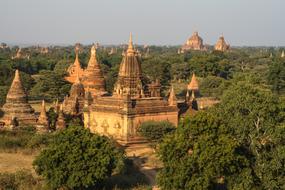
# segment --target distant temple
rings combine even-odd
[[[89,103],[85,103],[84,110],[84,123],[86,128],[90,128],[91,131],[110,136],[121,142],[127,143],[138,136],[137,131],[139,125],[145,121],[152,120],[158,121],[167,120],[177,126],[178,122],[178,110],[174,90],[172,90],[168,99],[166,100],[160,96],[160,84],[158,80],[149,85],[143,83],[142,78],[141,59],[137,52],[133,46],[132,37],[130,34],[130,38],[127,51],[123,53],[123,59],[120,66],[117,82],[115,83],[113,95],[107,96],[93,96],[93,102]]]
[[[28,59],[29,60],[30,59],[30,55],[26,54],[23,53],[21,48],[19,48],[16,53],[16,55],[11,57],[11,59],[14,59],[12,60],[17,59]]]
[[[27,96],[22,84],[18,70],[15,71],[15,76],[6,98],[6,103],[4,104],[2,109],[4,113],[4,116],[0,120],[5,123],[6,126],[12,123],[15,125],[25,125],[36,124],[37,119],[34,113],[33,109],[28,102]]]
[[[194,33],[186,42],[181,48],[181,51],[178,53],[182,53],[188,50],[204,50],[206,49],[204,45],[203,44],[203,39],[199,36],[198,32],[194,32]]]
[[[216,44],[214,48],[215,50],[224,52],[230,49],[230,45],[226,43],[226,42],[223,36],[220,36],[220,37]]]

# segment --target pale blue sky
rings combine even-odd
[[[206,44],[214,44],[221,33],[224,34],[226,40],[233,45],[253,45],[285,46],[285,0],[99,0],[0,0],[0,42],[15,43],[43,43],[72,44],[76,42],[87,44],[98,42],[102,44],[117,44],[127,42],[129,33],[132,32],[134,36],[134,42],[141,44],[182,44],[197,29]]]

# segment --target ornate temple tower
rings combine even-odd
[[[83,74],[84,70],[81,67],[81,65],[79,61],[79,55],[78,57],[79,51],[79,47],[77,46],[75,47],[75,51],[76,57],[74,63],[71,65],[69,67],[67,71],[68,72],[68,76],[64,78],[71,83],[74,83],[78,74],[80,78],[84,75]]]
[[[33,109],[28,102],[27,96],[25,91],[22,85],[20,77],[19,72],[17,69],[15,72],[15,76],[6,98],[6,102],[4,105],[2,109],[4,113],[4,117],[0,120],[3,121],[6,125],[10,123],[12,119],[16,121],[19,125],[24,124],[28,124],[26,125],[32,124],[36,124],[37,119],[34,113]]]
[[[189,50],[205,50],[205,48],[203,44],[203,39],[199,36],[198,32],[194,32],[193,34],[182,47],[181,50],[183,52]]]
[[[194,92],[198,92],[199,90],[199,86],[195,73],[193,73],[191,80],[187,87],[187,91],[188,90],[192,92],[193,91]]]
[[[89,91],[92,95],[93,96],[103,95],[107,93],[105,86],[105,80],[101,71],[100,66],[97,60],[96,53],[96,48],[94,44],[91,49],[91,55],[86,70],[85,70],[82,78],[82,82],[86,91],[87,88],[89,88]]]
[[[167,120],[177,126],[178,122],[178,110],[174,96],[172,96],[171,102],[166,100],[160,96],[160,84],[158,80],[149,85],[143,84],[142,79],[141,60],[138,52],[133,48],[132,35],[130,35],[127,51],[123,54],[123,58],[119,70],[118,78],[114,88],[113,95],[99,96],[93,97],[92,103],[90,104],[86,101],[84,109],[84,124],[86,128],[90,128],[91,132],[94,132],[112,137],[122,144],[129,143],[133,140],[138,138],[137,129],[143,122],[151,120],[158,121]]]
[[[230,45],[227,44],[224,38],[224,36],[220,36],[220,37],[216,44],[214,49],[218,51],[220,51],[224,52],[228,50],[229,50],[230,46]]]
[[[118,78],[114,88],[114,94],[118,95],[119,96],[123,96],[129,94],[132,98],[139,97],[141,93],[144,89],[142,82],[142,74],[141,70],[140,57],[137,52],[137,51],[134,50],[132,39],[132,35],[130,33],[129,43],[127,51],[123,54],[123,59],[120,66]]]

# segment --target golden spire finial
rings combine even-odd
[[[96,48],[94,44],[93,44],[91,48],[91,56],[96,56]]]
[[[14,80],[17,81],[21,80],[20,79],[18,68],[17,70],[16,68]]]
[[[130,33],[129,42],[127,52],[128,55],[130,55],[134,54],[135,51],[134,50],[132,38],[132,33]]]
[[[45,100],[43,98],[42,103],[42,108],[46,109],[45,108]]]

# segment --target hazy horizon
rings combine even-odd
[[[282,36],[285,34],[284,15],[282,18],[282,12],[285,6],[285,1],[279,0],[241,0],[237,1],[231,0],[148,0],[141,1],[135,0],[104,0],[106,1],[90,0],[77,1],[75,0],[51,0],[47,1],[39,0],[0,0],[0,22],[1,26],[0,37],[0,42],[4,42],[10,44],[73,44],[77,42],[88,44],[95,42],[102,44],[116,44],[127,43],[130,31],[133,35],[134,43],[138,44],[159,45],[180,45],[184,43],[194,31],[198,31],[205,44],[209,44],[213,45],[222,33],[225,37],[226,41],[233,46],[285,46],[285,38]]]

